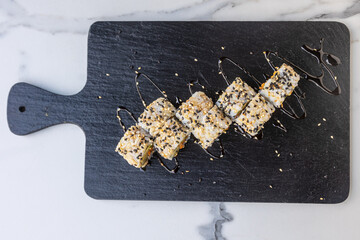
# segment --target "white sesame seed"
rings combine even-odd
[[[175,73],[175,76],[179,76],[178,73]]]
[[[108,73],[106,73],[106,76],[110,76],[110,74]]]
[[[226,48],[223,46],[220,48],[223,50]]]
[[[199,60],[195,58],[194,61],[197,62]]]
[[[271,185],[268,186],[272,189],[274,187]]]
[[[211,158],[209,159],[212,161],[215,159]]]
[[[329,137],[332,139],[334,139],[334,137],[332,136]]]
[[[282,168],[279,168],[279,171],[282,172],[283,172]]]
[[[326,119],[325,118],[321,119],[325,122],[326,122]]]
[[[321,126],[321,123],[318,123],[318,126]]]

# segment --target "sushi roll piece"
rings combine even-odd
[[[165,121],[174,116],[176,111],[175,107],[171,104],[171,102],[166,99],[162,97],[160,97],[147,106],[143,113],[139,116],[138,121],[139,126],[148,132],[151,136],[155,137],[159,132],[160,127],[162,126]]]
[[[265,123],[270,119],[272,114],[276,110],[272,103],[268,102],[259,92],[249,103],[240,115],[235,121],[245,132],[252,136],[256,136],[264,126]]]
[[[176,157],[180,149],[184,148],[185,144],[189,138],[191,133],[188,128],[183,125],[174,117],[170,118],[161,125],[159,132],[155,137],[154,144],[156,150],[162,157],[166,159],[171,160]]]
[[[205,114],[214,106],[213,102],[204,92],[198,91],[193,94],[189,99],[180,106],[176,113],[176,117],[186,126],[191,130],[193,130],[198,122],[202,119]]]
[[[245,107],[248,102],[256,95],[256,93],[253,88],[252,88],[247,84],[238,76],[226,89],[220,96],[216,103],[217,106],[229,117],[234,120],[239,116],[241,112]]]
[[[205,149],[211,146],[216,139],[223,133],[228,129],[232,122],[230,118],[226,117],[222,111],[215,105],[202,117],[202,118],[192,132],[194,136],[198,139],[201,146]]]
[[[115,150],[117,152],[131,165],[137,168],[144,168],[148,163],[148,161],[151,157],[154,151],[153,142],[151,136],[137,125],[134,125],[127,129],[124,135],[120,140]]]
[[[300,76],[294,71],[292,67],[284,63],[274,73],[271,78],[266,81],[260,88],[260,94],[273,104],[277,108],[281,107],[286,97],[291,95],[294,90],[298,85],[298,81],[300,80]]]

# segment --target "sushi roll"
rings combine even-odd
[[[228,129],[232,122],[229,118],[225,116],[223,112],[215,105],[202,117],[202,118],[192,132],[194,136],[199,140],[199,142],[204,149],[206,149],[211,146],[216,139],[223,133]]]
[[[131,165],[137,168],[144,168],[148,163],[148,161],[151,157],[154,151],[153,142],[150,135],[140,127],[138,125],[134,125],[127,129],[124,135],[120,140],[115,150],[117,152]]]
[[[256,92],[239,77],[237,77],[226,89],[220,96],[216,104],[220,109],[224,111],[225,114],[233,120],[235,120],[239,116],[241,112],[245,107],[248,102],[256,95]]]
[[[161,97],[149,104],[146,108],[143,113],[139,116],[138,121],[139,126],[148,132],[151,136],[155,137],[159,132],[160,127],[162,126],[165,121],[174,116],[176,111],[175,107],[171,104],[171,102],[166,99],[162,97]]]
[[[204,92],[198,91],[193,94],[189,99],[180,106],[176,113],[176,117],[186,126],[191,130],[193,130],[198,122],[202,119],[205,114],[214,106],[213,102]]]
[[[184,148],[186,142],[189,138],[191,133],[188,128],[184,126],[174,117],[170,118],[161,125],[159,132],[156,136],[154,141],[154,145],[156,150],[160,155],[166,159],[170,160],[177,156],[180,149]]]
[[[299,74],[294,71],[292,67],[284,63],[281,67],[276,70],[271,78],[266,81],[260,88],[260,94],[273,104],[277,108],[281,107],[286,97],[291,95],[297,85],[300,78]]]
[[[263,96],[258,93],[249,103],[244,110],[240,115],[235,121],[245,132],[252,136],[256,136],[264,126],[265,123],[270,119],[272,114],[276,110],[272,103],[268,102]]]

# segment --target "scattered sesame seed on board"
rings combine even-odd
[[[278,169],[280,170],[278,171],[283,172],[283,169],[281,168]]]
[[[225,50],[225,47],[223,46],[220,48],[223,50]]]
[[[321,123],[318,123],[318,126],[321,126]]]
[[[175,76],[178,77],[179,76],[178,73],[175,73]]]
[[[199,60],[196,58],[193,60],[196,62]]]
[[[268,185],[270,186],[268,187],[272,189],[274,187],[272,185]]]
[[[276,155],[278,156],[276,157],[280,157],[280,153]]]
[[[326,122],[326,118],[321,119],[325,122]]]
[[[329,137],[332,139],[334,139],[334,137],[332,136]]]
[[[209,159],[212,161],[215,159],[211,158]]]
[[[106,76],[110,76],[110,74],[108,73],[106,73]]]
[[[278,154],[278,152],[279,151],[275,150],[275,153]]]

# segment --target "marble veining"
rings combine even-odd
[[[360,85],[358,80],[360,59],[360,0],[306,0],[302,1],[262,0],[222,0],[146,1],[142,0],[128,1],[106,0],[74,1],[68,0],[52,2],[41,0],[0,0],[0,72],[2,77],[0,92],[0,130],[2,137],[0,148],[0,188],[4,192],[0,202],[0,239],[71,239],[94,239],[116,237],[124,239],[272,239],[360,239],[360,234],[355,223],[360,221],[360,216],[353,214],[360,210],[359,165],[355,160],[360,156],[359,149],[352,149],[352,184],[350,197],[345,203],[333,206],[315,206],[271,204],[244,204],[163,202],[164,203],[95,201],[87,198],[82,188],[84,149],[84,135],[74,127],[61,126],[37,133],[32,136],[20,138],[12,135],[6,125],[6,99],[10,86],[19,81],[26,81],[57,93],[74,94],[86,84],[86,42],[89,26],[96,21],[184,21],[214,20],[219,21],[252,21],[333,20],[345,23],[351,31],[351,65],[352,97],[351,102],[352,122],[359,121],[360,100],[358,96]],[[359,127],[353,123],[352,146],[359,144]],[[56,151],[58,156],[52,160],[47,157]],[[140,231],[135,225],[141,225],[144,230]],[[57,188],[49,189],[49,183]],[[65,175],[69,177],[64,180],[60,177]],[[22,151],[17,150],[20,143]],[[39,197],[33,196],[35,191]],[[16,177],[13,170],[17,169]]]

